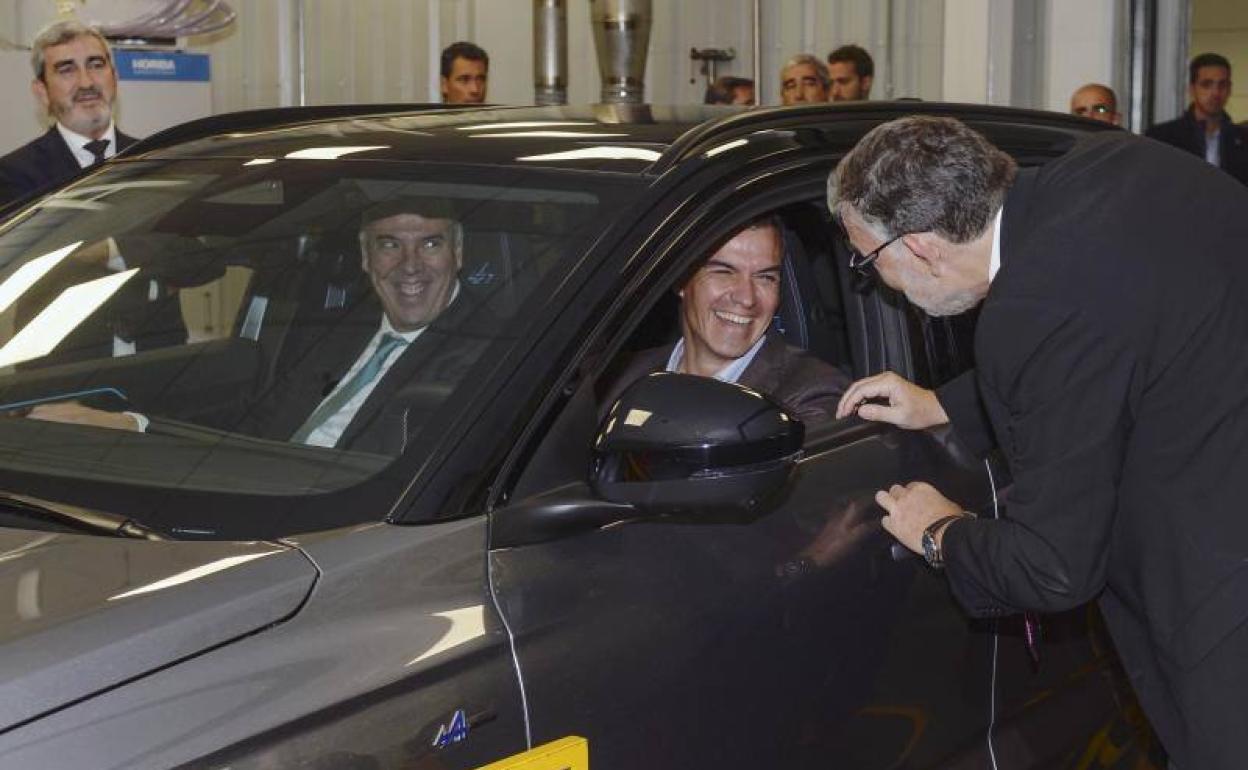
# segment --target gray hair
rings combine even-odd
[[[110,67],[113,65],[111,49],[105,37],[96,29],[83,24],[75,20],[61,20],[44,27],[37,35],[32,43],[31,64],[35,79],[43,81],[45,76],[45,52],[47,48],[65,44],[84,36],[92,37],[100,42]]]
[[[450,239],[453,251],[458,256],[462,256],[463,250],[464,230],[462,224],[457,217],[453,206],[443,200],[420,199],[407,197],[401,197],[381,202],[369,207],[362,213],[358,236],[360,251],[363,256],[369,256],[370,252],[368,229],[374,222],[403,214],[409,214],[428,219],[447,219],[450,223]]]
[[[929,116],[912,116],[885,123],[871,130],[840,162],[828,178],[827,203],[832,214],[839,219],[845,206],[851,207],[865,225],[883,237],[931,231],[955,243],[966,243],[984,232],[1002,202],[1017,173],[1017,165],[1009,155],[997,149],[984,136],[955,119]]]
[[[792,67],[803,64],[808,64],[813,66],[822,85],[826,88],[830,86],[831,82],[830,72],[826,63],[818,57],[807,53],[802,53],[794,56],[785,63],[781,69],[781,80],[783,80],[785,71]]]

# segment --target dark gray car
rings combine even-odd
[[[1108,767],[1140,758],[1149,744],[1092,609],[1044,619],[1038,661],[1029,654],[1018,618],[971,622],[952,603],[942,577],[891,548],[871,495],[900,479],[922,479],[994,516],[1005,470],[962,455],[949,436],[904,433],[854,419],[793,427],[781,406],[746,394],[772,434],[727,431],[742,414],[736,387],[675,377],[623,388],[633,408],[660,416],[666,427],[614,444],[605,396],[629,354],[675,338],[675,287],[693,264],[748,220],[772,212],[785,226],[784,299],[774,325],[787,339],[855,377],[890,369],[932,386],[969,367],[971,318],[933,320],[851,275],[822,201],[829,168],[872,125],[913,110],[961,116],[1025,164],[1043,164],[1096,124],[1052,114],[947,105],[877,104],[769,110],[549,108],[403,112],[390,108],[279,111],[208,119],[154,138],[54,194],[11,212],[0,235],[0,524],[0,593],[9,598],[0,632],[0,766],[20,768],[477,768],[571,735],[585,738],[594,768],[763,768]],[[360,320],[373,297],[359,254],[362,213],[405,198],[442,201],[464,229],[458,288],[471,311],[433,322],[421,343],[427,355],[331,447],[292,442],[287,410],[333,391],[342,370],[318,364]]]

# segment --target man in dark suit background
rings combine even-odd
[[[651,372],[668,371],[699,375],[741,384],[776,398],[809,424],[831,419],[839,399],[850,381],[843,373],[805,351],[789,346],[770,326],[780,303],[782,240],[780,224],[774,217],[764,217],[748,224],[729,239],[699,267],[677,292],[681,299],[681,338],[675,344],[638,352],[616,380],[615,391],[604,400],[608,407],[627,385]]]
[[[110,49],[100,32],[74,21],[55,22],[40,32],[32,44],[33,94],[53,123],[45,134],[0,159],[0,206],[40,193],[65,182],[137,141],[117,130],[113,118],[117,80]]]
[[[1184,114],[1177,119],[1152,126],[1147,132],[1147,136],[1177,147],[1201,158],[1227,172],[1248,186],[1248,131],[1236,125],[1224,109],[1232,91],[1230,62],[1224,57],[1214,53],[1205,53],[1192,58],[1189,67],[1189,92],[1192,100]]]
[[[982,452],[998,445],[1008,459],[1013,477],[1004,518],[974,518],[926,483],[899,484],[877,493],[885,528],[935,567],[945,566],[952,590],[970,614],[990,617],[1021,610],[1058,611],[1098,598],[1135,690],[1177,768],[1240,768],[1248,741],[1248,519],[1238,481],[1248,474],[1248,302],[1248,264],[1240,257],[1248,236],[1248,191],[1210,166],[1159,144],[1115,132],[1082,138],[1068,154],[1039,168],[1018,171],[1011,159],[973,131],[950,118],[912,117],[879,126],[845,158],[829,180],[829,204],[856,250],[854,265],[874,263],[882,280],[931,314],[957,314],[984,300],[976,331],[976,373],[941,389],[936,409],[912,409],[913,387],[894,375],[854,383],[841,403],[861,416],[919,429],[948,420],[963,443]]]
[[[296,317],[280,356],[274,381],[243,407],[241,417],[223,428],[280,441],[396,455],[404,449],[407,439],[459,384],[499,332],[493,318],[457,277],[463,261],[463,233],[450,204],[444,200],[400,198],[372,206],[363,213],[359,237],[362,270],[370,288],[346,307],[322,307]],[[132,412],[108,412],[75,403],[55,403],[32,408],[30,418],[147,432],[162,430],[162,419]]]

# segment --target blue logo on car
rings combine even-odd
[[[468,737],[469,728],[464,710],[460,709],[455,712],[449,725],[440,725],[433,743],[434,748],[442,748],[464,740]]]

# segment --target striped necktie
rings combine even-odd
[[[335,392],[325,399],[289,440],[293,443],[306,443],[309,436],[327,420],[336,414],[362,390],[377,378],[386,360],[395,349],[408,344],[406,340],[390,333],[386,333],[374,352],[357,372]]]

